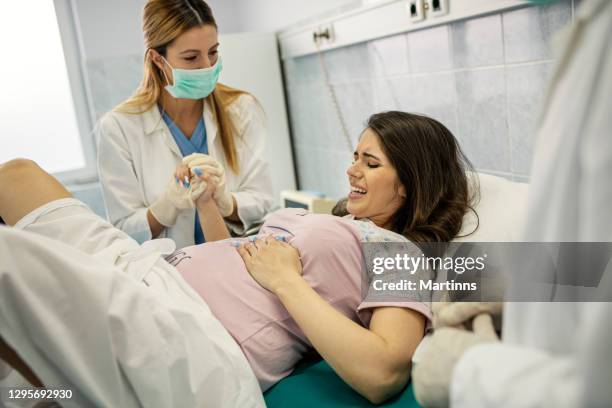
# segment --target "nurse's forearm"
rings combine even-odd
[[[226,239],[231,237],[228,229],[222,216],[221,215],[215,202],[212,199],[202,204],[198,204],[197,208],[201,226],[205,238],[207,242],[216,241]]]
[[[277,295],[290,314],[318,352],[350,386],[374,403],[379,403],[390,397],[400,390],[408,379],[409,371],[399,366],[388,350],[387,341],[379,335],[357,324],[339,312],[316,293],[302,278],[295,283],[275,291]]]
[[[163,225],[155,218],[150,209],[148,209],[147,212],[147,219],[150,229],[152,237],[153,238],[157,238],[162,232],[165,228],[165,226]]]

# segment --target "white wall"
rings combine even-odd
[[[241,22],[242,18],[239,5],[243,0],[214,0],[212,1],[206,1],[212,10],[221,34],[226,34],[230,33],[241,32]]]
[[[219,80],[226,84],[250,92],[256,97],[263,107],[267,118],[267,135],[265,156],[269,164],[275,197],[279,197],[280,191],[288,189],[295,189],[296,185],[289,133],[289,127],[287,117],[283,86],[276,39],[273,33],[236,33],[221,35],[219,40],[224,50],[222,55],[224,66]],[[244,67],[249,66],[246,73]]]
[[[97,59],[143,53],[144,48],[141,27],[142,8],[147,0],[74,0],[87,59]],[[226,34],[240,32],[268,32],[283,29],[299,21],[357,3],[361,0],[207,0],[219,25],[220,34]]]
[[[146,0],[75,0],[74,2],[86,59],[97,59],[135,54],[144,52],[143,37],[141,27],[142,8]]]
[[[216,16],[221,33],[240,32],[265,32],[276,31],[288,27],[297,22],[353,4],[360,4],[361,0],[207,0]]]

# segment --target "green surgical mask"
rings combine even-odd
[[[172,70],[174,84],[165,86],[165,88],[174,98],[191,99],[201,99],[206,97],[212,93],[217,83],[222,67],[221,57],[213,66],[208,68],[196,69],[183,69],[173,68],[164,57],[164,60]]]

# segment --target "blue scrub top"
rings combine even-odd
[[[199,153],[208,154],[207,138],[205,125],[202,117],[200,119],[190,139],[186,137],[180,129],[164,111],[161,111],[163,119],[167,125],[183,156],[184,157],[194,153]],[[200,244],[205,242],[205,238],[201,227],[198,214],[196,209],[194,236],[195,244]]]

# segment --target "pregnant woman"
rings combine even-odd
[[[0,194],[0,216],[9,224],[32,233],[0,228],[0,331],[3,341],[0,356],[33,382],[49,386],[71,386],[85,403],[121,406],[258,406],[262,399],[253,386],[255,378],[264,390],[291,372],[305,351],[314,347],[347,383],[371,401],[379,403],[399,392],[409,379],[411,356],[424,334],[430,314],[428,305],[414,301],[373,302],[362,296],[362,241],[448,242],[459,232],[464,214],[471,207],[465,170],[468,165],[451,133],[436,120],[401,112],[389,112],[371,116],[347,173],[351,187],[347,208],[350,215],[344,218],[287,209],[269,216],[258,239],[229,239],[180,249],[163,260],[158,256],[174,248],[159,248],[168,242],[140,245],[94,215],[52,178],[31,162],[15,161],[0,167],[0,183],[6,187]]]

